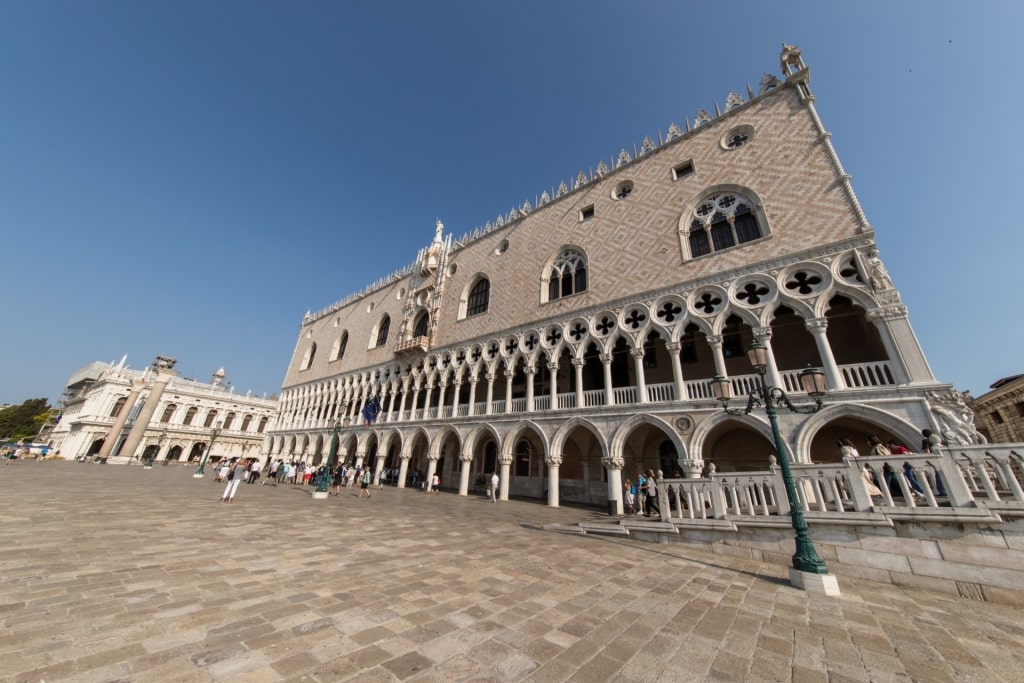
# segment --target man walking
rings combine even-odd
[[[499,485],[500,479],[496,472],[493,472],[491,478],[491,483],[489,491],[490,493],[490,498],[492,503],[496,502],[496,498]]]

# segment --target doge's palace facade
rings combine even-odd
[[[614,159],[572,180],[458,238],[438,223],[431,243],[420,250],[411,266],[301,321],[266,455],[323,462],[334,428],[340,429],[341,459],[399,471],[399,486],[418,474],[440,473],[444,487],[465,495],[488,473],[499,472],[502,498],[515,495],[602,505],[621,512],[621,483],[641,470],[662,470],[667,477],[764,469],[775,448],[764,416],[728,416],[711,394],[710,379],[728,377],[735,396],[747,395],[757,379],[744,351],[755,339],[769,349],[768,381],[804,401],[798,375],[809,364],[823,369],[830,389],[825,408],[814,415],[780,415],[787,448],[796,462],[839,462],[837,438],[850,437],[860,446],[872,434],[917,448],[924,428],[972,439],[971,430],[951,430],[934,409],[937,402],[957,402],[957,394],[933,376],[859,202],[814,106],[809,70],[795,46],[781,51],[781,77],[766,75],[757,88],[730,94],[713,115],[705,110]]]

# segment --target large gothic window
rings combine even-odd
[[[381,319],[378,327],[375,346],[379,347],[385,345],[388,339],[390,324],[390,317],[386,315]]]
[[[482,278],[474,284],[470,291],[467,303],[466,315],[471,316],[484,313],[488,310],[490,284],[488,278]]]
[[[421,311],[416,319],[413,332],[413,337],[421,337],[429,335],[430,318],[429,313],[425,311]]]
[[[300,369],[301,370],[306,370],[310,368],[316,354],[317,346],[314,341],[307,349],[304,355]]]
[[[346,330],[335,340],[331,355],[330,360],[334,361],[342,359],[345,353],[348,341],[348,334]]]
[[[587,265],[585,257],[578,251],[574,249],[565,249],[554,262],[549,272],[548,293],[548,300],[552,301],[585,291],[588,285],[587,280]]]
[[[699,203],[690,220],[688,237],[690,257],[694,258],[759,239],[766,235],[752,208],[754,203],[736,193],[727,192],[713,195]]]

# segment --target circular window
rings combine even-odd
[[[457,263],[451,263],[447,269],[447,275],[450,277],[455,275],[458,269]]]
[[[613,193],[613,198],[617,200],[623,200],[630,196],[634,189],[634,183],[631,181],[624,181],[617,185]]]
[[[507,251],[509,247],[509,243],[507,239],[505,239],[495,248],[494,253],[497,255],[502,255]]]
[[[731,130],[721,139],[721,144],[724,149],[731,150],[737,149],[748,143],[754,137],[754,130],[752,126],[748,125],[742,125]]]
[[[367,305],[366,311],[367,313],[371,313],[374,309],[375,307],[375,303],[371,301]]]
[[[400,301],[404,299],[406,294],[406,290],[405,289],[400,287],[396,293],[396,299]]]

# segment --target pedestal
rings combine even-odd
[[[822,574],[800,571],[794,568],[790,567],[789,574],[791,585],[796,588],[812,593],[820,594],[831,597],[839,596],[841,594],[836,577],[832,574]]]

